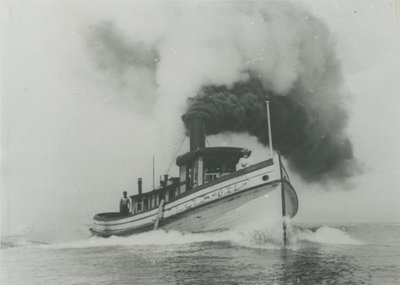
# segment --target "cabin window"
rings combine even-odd
[[[132,205],[133,210],[133,214],[136,214],[138,211],[138,201],[137,203],[136,199],[132,199],[132,203],[133,207]]]
[[[220,167],[216,167],[215,165],[208,163],[205,168],[205,172],[204,177],[205,182],[213,181],[221,176],[221,169]]]
[[[199,157],[197,163],[198,167],[196,168],[198,169],[197,173],[198,185],[202,185],[204,182],[204,164],[203,157]]]
[[[205,176],[205,182],[213,181],[214,180],[220,177],[220,173],[206,173]]]
[[[185,192],[186,188],[186,175],[187,177],[186,170],[186,166],[181,166],[180,169],[180,181],[182,184],[180,187],[180,191],[181,193]]]
[[[197,186],[198,184],[198,166],[197,159],[192,169],[193,169],[193,172],[191,177],[192,179],[192,183],[191,183],[193,188]]]
[[[136,201],[136,211],[139,212],[141,208],[140,200],[139,196]]]
[[[136,200],[134,199],[132,199],[132,212],[135,214],[137,211],[138,204]]]
[[[187,167],[186,174],[186,190],[188,190],[192,188],[193,178],[193,170],[192,165],[188,165]]]
[[[231,173],[236,171],[236,166],[233,160],[229,159],[217,159],[213,157],[209,157],[204,160],[204,182],[206,183],[214,180],[219,178],[220,177]]]

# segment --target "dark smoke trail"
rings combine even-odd
[[[351,141],[344,134],[343,129],[346,124],[347,116],[345,109],[339,104],[332,101],[321,107],[314,106],[303,99],[305,91],[299,85],[291,90],[286,96],[281,96],[271,91],[265,89],[260,81],[256,79],[250,79],[249,81],[237,83],[231,88],[224,86],[212,86],[204,87],[201,93],[196,97],[189,99],[189,109],[183,116],[184,122],[190,115],[199,114],[206,120],[206,130],[208,134],[216,134],[224,131],[241,132],[246,132],[257,137],[259,141],[265,145],[268,144],[268,132],[266,118],[265,101],[268,95],[271,108],[272,134],[274,142],[274,148],[282,154],[289,162],[289,166],[301,175],[308,182],[319,182],[331,179],[345,178],[351,176],[353,171],[354,160]]]
[[[207,134],[215,134],[226,131],[243,132],[256,136],[261,143],[267,144],[265,101],[267,94],[271,100],[272,130],[276,149],[286,157],[290,167],[299,173],[305,180],[316,182],[345,178],[352,175],[357,165],[353,156],[352,145],[345,133],[348,118],[345,106],[347,95],[343,85],[341,67],[335,52],[335,41],[326,25],[299,4],[284,1],[224,2],[217,1],[211,5],[183,4],[179,3],[164,11],[165,5],[155,15],[141,18],[142,25],[133,24],[129,31],[122,32],[111,22],[102,22],[93,26],[88,34],[88,46],[98,68],[122,86],[122,90],[132,90],[136,99],[147,99],[156,105],[154,113],[160,123],[171,129],[168,136],[174,131],[175,123],[168,114],[180,110],[182,99],[199,94],[189,101],[189,108],[184,117],[196,112],[203,115],[207,123]]]

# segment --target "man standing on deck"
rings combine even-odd
[[[127,197],[127,191],[123,191],[123,196],[120,201],[120,213],[123,215],[128,215],[130,211],[130,206],[131,204],[130,199],[131,198]]]
[[[239,170],[247,167],[253,164],[253,161],[250,159],[249,158],[251,154],[251,151],[247,149],[243,149],[242,152],[242,156],[239,160],[239,161],[237,165],[237,170]]]

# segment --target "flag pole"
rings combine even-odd
[[[282,178],[283,176],[282,165],[280,153],[278,153],[279,163],[280,172],[281,182],[281,197],[282,207],[282,211],[283,225],[282,223],[283,229],[283,241],[285,247],[288,243],[287,229],[286,218],[286,209],[285,194],[283,182]]]
[[[268,129],[269,143],[270,153],[270,157],[273,158],[273,151],[272,136],[271,127],[270,116],[269,101],[267,100],[266,99],[267,116]]]
[[[287,235],[287,227],[285,219],[286,213],[286,208],[285,197],[284,188],[282,182],[282,173],[281,158],[279,153],[278,152],[279,162],[279,167],[281,183],[281,200],[282,204],[283,232],[283,242],[285,246],[286,246],[288,242]],[[270,101],[266,100],[267,115],[268,129],[269,143],[270,153],[270,157],[271,157],[273,161],[273,152],[272,135],[271,126],[270,113],[269,102]]]
[[[152,174],[153,182],[152,180],[153,184],[153,189],[155,189],[155,157],[153,154],[152,161],[152,170],[153,174],[152,172],[153,176]]]

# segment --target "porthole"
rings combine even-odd
[[[264,175],[263,177],[262,175],[262,180],[264,181],[268,181],[269,180],[269,176],[268,175]]]

